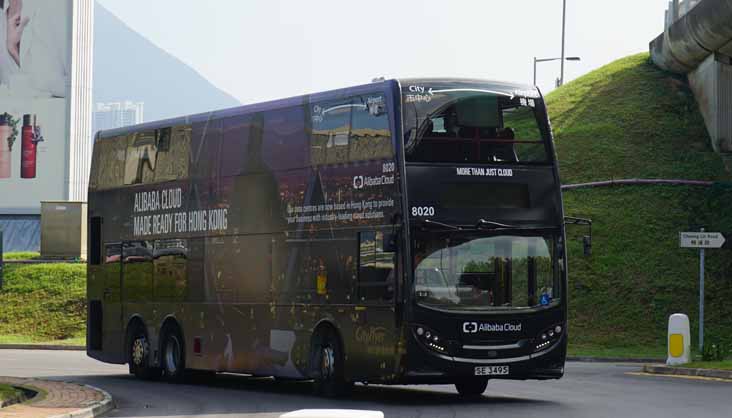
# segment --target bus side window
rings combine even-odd
[[[152,130],[129,135],[126,156],[124,181],[126,185],[149,183],[153,181],[156,167],[158,150],[157,145],[156,131]]]
[[[112,244],[105,244],[105,255],[104,264],[109,264],[120,263],[121,259],[122,248],[120,243],[116,243]]]
[[[194,123],[191,128],[190,170],[190,177],[194,179],[202,179],[206,180],[217,179],[219,175],[219,161],[223,131],[223,119],[210,119],[208,120]]]
[[[122,253],[123,263],[123,284],[125,300],[133,302],[151,302],[153,294],[153,241],[129,241],[123,243]]]
[[[125,171],[127,142],[124,136],[122,137],[103,139],[96,142],[94,151],[95,155],[90,176],[90,185],[96,186],[97,190],[109,189],[122,186],[125,175]]]
[[[374,94],[355,97],[352,113],[352,119],[350,137],[350,161],[356,161],[390,159],[394,156],[388,115],[386,107],[386,101],[383,94]]]
[[[395,262],[395,254],[392,252],[384,252],[384,241],[385,233],[378,231],[369,231],[359,233],[359,263],[358,278],[359,300],[363,301],[374,300],[389,300],[393,298],[394,290]]]
[[[311,166],[342,163],[349,161],[349,151],[352,107],[353,103],[351,98],[343,100],[320,102],[310,106],[311,129],[310,134],[310,162]]]
[[[246,172],[249,167],[246,167],[246,161],[249,156],[257,151],[261,152],[261,142],[259,145],[260,150],[249,150],[249,137],[252,127],[250,115],[239,115],[224,119],[223,132],[223,140],[221,158],[221,171],[222,177],[231,177],[240,175]]]
[[[269,171],[281,171],[308,167],[308,150],[307,137],[305,131],[305,111],[302,105],[286,108],[263,112],[263,140],[261,146],[249,146],[248,154],[253,154],[248,156],[248,171],[260,172]],[[256,157],[257,152],[262,154]]]
[[[185,295],[187,288],[188,249],[187,240],[183,239],[167,239],[154,241],[153,258],[153,273],[154,281],[153,288],[153,293],[155,301],[182,301]]]
[[[157,152],[157,166],[155,172],[155,182],[159,183],[169,181],[184,179],[189,176],[189,172],[191,137],[191,125],[182,125],[169,128],[165,128],[156,130]]]

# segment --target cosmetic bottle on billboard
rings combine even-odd
[[[0,179],[10,178],[11,174],[12,158],[11,159],[12,147],[12,128],[10,124],[9,115],[5,114],[0,114]]]
[[[23,116],[23,125],[21,133],[21,154],[22,158],[21,163],[21,178],[28,179],[32,179],[36,177],[37,163],[37,143],[43,141],[40,128],[37,124],[35,115],[27,114]]]

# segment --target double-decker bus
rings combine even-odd
[[[321,393],[340,394],[356,382],[391,384],[455,384],[460,395],[482,394],[489,379],[557,379],[563,376],[567,342],[567,266],[561,190],[550,125],[542,96],[535,87],[488,81],[448,78],[385,80],[366,85],[101,132],[95,138],[89,193],[88,355],[102,361],[129,365],[130,372],[142,378],[182,379],[188,369],[314,380]]]

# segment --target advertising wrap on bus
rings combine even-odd
[[[179,381],[188,369],[314,380],[320,394],[343,394],[355,382],[398,384],[454,384],[462,396],[481,394],[490,378],[549,380],[563,377],[566,352],[566,253],[560,185],[548,117],[541,97],[522,86],[475,80],[436,79],[388,81],[101,132],[96,137],[89,187],[88,356],[107,362],[127,365],[138,378],[163,377]]]
[[[40,200],[60,200],[66,198],[65,193],[68,167],[69,129],[72,28],[72,0],[0,0],[0,195],[13,197],[1,200],[0,209],[4,212],[40,212]]]

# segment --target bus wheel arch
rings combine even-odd
[[[310,348],[310,360],[309,371],[315,382],[315,388],[318,393],[327,396],[338,396],[346,394],[352,386],[352,382],[345,380],[345,361],[346,355],[342,336],[335,325],[331,321],[323,320],[316,326],[312,334]]]
[[[160,358],[160,364],[162,372],[169,381],[176,382],[182,381],[185,375],[186,367],[186,348],[182,328],[175,317],[169,316],[164,320],[160,330],[159,346]]]
[[[133,316],[129,321],[126,329],[125,346],[126,356],[129,367],[129,372],[139,378],[149,380],[158,378],[160,375],[160,369],[151,365],[152,361],[152,346],[143,320],[138,316]]]

